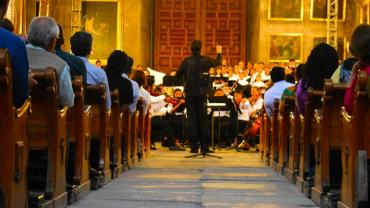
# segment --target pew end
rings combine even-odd
[[[68,150],[67,180],[68,202],[70,204],[84,197],[90,192],[91,186],[89,175],[89,160],[90,138],[90,131],[89,124],[91,117],[91,106],[84,107],[84,97],[85,91],[82,80],[82,76],[76,76],[72,82],[72,86],[75,94],[74,105],[73,107],[68,109],[67,118],[67,126],[69,139]]]
[[[363,151],[367,153],[367,163],[369,164],[370,140],[370,99],[366,87],[368,83],[369,77],[365,72],[361,71],[358,76],[358,81],[357,83],[353,111],[351,116],[343,106],[341,111],[342,119],[344,139],[342,146],[342,151],[341,155],[342,161],[342,169],[343,175],[342,175],[340,199],[338,202],[338,208],[351,207],[367,207],[369,203],[369,190],[362,189],[361,192],[367,192],[367,199],[363,197],[359,191],[359,187],[360,183],[367,183],[367,187],[369,187],[368,180],[364,174],[366,171],[368,176],[369,167],[367,164],[367,169],[365,168],[360,169],[357,164],[359,152]],[[366,160],[362,159],[362,161],[366,161]]]
[[[32,113],[28,120],[28,134],[30,142],[30,154],[28,166],[28,187],[30,192],[29,203],[35,205],[43,204],[40,206],[66,207],[68,199],[66,188],[66,180],[65,169],[67,146],[67,112],[68,108],[59,109],[57,77],[55,69],[49,68],[44,70],[32,70],[35,78],[38,84],[34,86],[31,92],[32,100]],[[41,201],[45,198],[45,202]]]
[[[95,190],[99,188],[105,184],[111,181],[111,173],[109,161],[109,141],[108,126],[109,118],[112,114],[106,108],[106,102],[105,85],[101,84],[99,85],[91,85],[87,86],[87,93],[86,100],[85,104],[90,105],[92,117],[90,121],[90,152],[89,156],[90,166],[90,172],[91,188]]]

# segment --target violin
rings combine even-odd
[[[180,98],[169,97],[169,100],[166,102],[170,103],[175,106],[179,104],[181,100],[182,100],[186,99],[182,97]]]

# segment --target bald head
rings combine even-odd
[[[45,17],[44,16],[40,17],[36,17],[32,19],[29,28],[28,39],[29,43],[30,43],[35,46],[41,47],[48,51],[54,51],[55,49],[56,40],[59,35],[59,30],[58,26],[56,22],[53,18],[49,17]]]

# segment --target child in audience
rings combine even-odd
[[[359,60],[354,66],[352,72],[352,76],[350,84],[346,91],[345,95],[344,104],[346,111],[351,115],[353,111],[353,105],[355,97],[355,88],[357,83],[358,75],[360,71],[366,71],[369,76],[370,74],[370,26],[366,24],[362,24],[356,28],[352,36],[350,46],[350,50],[353,55]]]

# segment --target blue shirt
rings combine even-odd
[[[136,110],[137,103],[139,98],[139,87],[137,82],[132,80],[128,78],[127,74],[123,73],[121,76],[124,78],[129,80],[132,84],[133,98],[133,102],[128,105],[129,111],[131,114],[135,112]]]
[[[90,63],[86,57],[77,57],[79,58],[83,61],[86,67],[87,79],[87,84],[89,85],[93,85],[104,84],[106,88],[106,107],[108,111],[111,107],[111,99],[109,86],[107,77],[106,72],[102,69]]]
[[[16,108],[20,108],[28,97],[28,76],[29,66],[25,44],[20,38],[13,34],[5,30],[0,28],[0,48],[4,48],[8,49],[11,59],[13,70],[13,104]]]
[[[274,83],[272,87],[266,91],[264,96],[265,106],[266,111],[269,117],[272,117],[273,115],[273,104],[275,99],[278,99],[280,102],[280,100],[285,89],[289,87],[294,85],[294,84],[286,82],[284,79],[283,81],[281,81]]]

